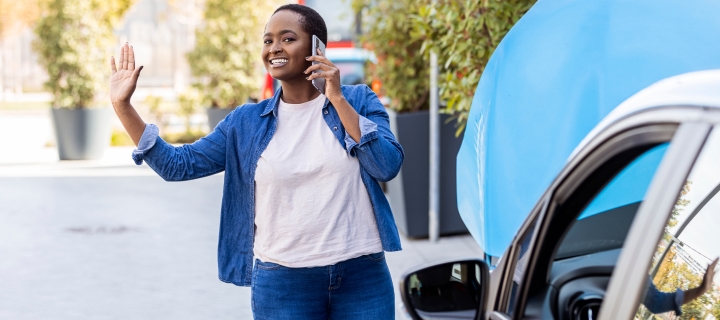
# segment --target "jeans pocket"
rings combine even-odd
[[[283,266],[278,264],[270,262],[263,262],[259,260],[256,261],[256,266],[258,269],[267,270],[275,270],[280,268]]]
[[[384,259],[384,255],[385,255],[384,251],[381,251],[381,252],[370,254],[363,256],[365,258],[372,261],[376,262],[380,262]]]

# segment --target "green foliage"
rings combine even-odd
[[[185,132],[190,134],[191,130],[191,116],[197,111],[200,106],[201,100],[201,96],[195,89],[189,90],[178,97],[178,101],[180,106],[179,111],[179,115],[185,119],[186,128]]]
[[[474,94],[482,73],[496,47],[515,24],[534,4],[537,0],[468,0],[464,1],[454,0],[438,0],[436,4],[427,4],[420,9],[416,36],[424,39],[423,52],[427,55],[431,49],[437,52],[441,75],[439,81],[440,99],[446,102],[444,112],[456,115],[459,122],[464,125],[467,119]]]
[[[52,107],[77,108],[88,108],[96,104],[96,99],[106,94],[107,86],[110,69],[108,60],[114,41],[113,28],[120,20],[133,1],[129,0],[49,0],[44,2],[35,30],[38,37],[32,47],[39,54],[39,62],[47,71],[49,79],[44,85],[53,95]]]
[[[161,105],[163,101],[162,97],[150,95],[145,97],[144,103],[148,106],[148,110],[153,119],[154,122],[158,124],[162,122],[162,116],[163,114],[161,109]]]
[[[111,135],[111,140],[110,145],[113,146],[135,146],[135,145],[128,133],[124,130],[121,130],[113,129]]]
[[[353,9],[357,12],[362,11],[367,29],[361,39],[376,55],[378,62],[369,72],[381,80],[383,91],[392,101],[389,107],[397,112],[414,111],[428,108],[427,100],[429,91],[429,84],[428,63],[421,54],[422,40],[411,35],[419,22],[415,17],[418,13],[418,9],[430,0],[353,0]]]
[[[186,55],[193,75],[200,81],[194,85],[203,93],[203,102],[211,107],[229,108],[244,103],[247,98],[259,92],[262,78],[262,70],[259,64],[262,45],[262,37],[265,23],[280,2],[278,0],[270,1],[235,0],[208,0],[205,5],[204,25],[196,30],[196,47]]]
[[[364,9],[368,18],[369,29],[364,39],[372,48],[379,58],[378,75],[382,81],[387,95],[404,106],[426,94],[428,84],[429,54],[433,49],[438,54],[440,99],[446,103],[443,112],[455,115],[460,123],[464,127],[475,90],[485,66],[497,46],[510,29],[532,6],[537,0],[437,0],[435,4],[428,0],[413,1],[407,0],[396,1],[392,0],[354,0],[356,11]],[[410,110],[404,107],[390,106],[400,111]]]
[[[189,144],[194,142],[207,135],[207,133],[202,131],[190,130],[192,131],[187,131],[179,133],[165,133],[160,136],[167,142],[173,144]]]

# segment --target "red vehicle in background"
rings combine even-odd
[[[374,62],[374,57],[372,53],[365,49],[357,46],[361,31],[360,16],[354,14],[349,1],[325,0],[297,0],[298,4],[309,6],[318,12],[325,20],[328,31],[328,40],[326,44],[326,56],[339,68],[341,77],[341,84],[345,85],[362,84],[367,84],[378,94],[381,87],[380,81],[375,80],[369,81],[365,75],[365,65],[369,62]],[[261,100],[270,98],[279,87],[279,81],[275,80],[266,72],[264,76],[264,82],[262,88]]]

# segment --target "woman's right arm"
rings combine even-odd
[[[122,48],[120,62],[117,66],[114,57],[111,57],[111,62],[110,95],[113,107],[117,115],[136,146],[138,146],[146,125],[137,112],[131,104],[130,99],[136,88],[138,78],[143,67],[135,68],[134,49],[126,43]]]
[[[191,144],[175,147],[167,143],[159,137],[159,133],[157,127],[151,124],[147,125],[145,123],[131,104],[130,99],[136,88],[140,72],[143,67],[136,68],[133,48],[126,43],[122,49],[120,63],[116,66],[115,59],[111,56],[111,64],[112,74],[110,80],[110,95],[113,107],[118,117],[138,149],[133,152],[133,158],[138,165],[144,161],[157,173],[164,179],[170,181],[177,181],[195,179],[223,171],[225,166],[225,146],[226,136],[224,120],[209,135]]]

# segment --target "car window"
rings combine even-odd
[[[668,220],[662,237],[653,256],[644,295],[637,310],[635,319],[675,319],[680,316],[684,319],[720,319],[720,294],[715,279],[713,262],[720,254],[720,181],[720,131],[716,127],[708,138],[677,198],[675,205]]]
[[[622,248],[631,224],[655,173],[668,147],[668,142],[654,147],[640,155],[612,179],[593,199],[585,208],[574,223],[561,243],[555,258],[557,260],[587,255],[604,251]]]
[[[529,257],[529,248],[535,229],[537,221],[536,219],[523,235],[519,244],[518,252],[514,261],[514,265],[512,275],[512,284],[510,290],[510,295],[508,301],[508,306],[506,313],[511,317],[513,316],[514,308],[519,286],[522,282],[523,277]]]

